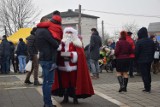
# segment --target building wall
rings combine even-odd
[[[81,33],[83,40],[82,38],[84,46],[87,46],[85,45],[89,44],[90,41],[91,29],[92,28],[94,27],[97,28],[97,19],[82,17],[81,20]],[[66,17],[68,18],[62,18],[62,23],[63,27],[70,26],[71,26],[78,30],[78,17],[72,17],[74,18],[70,17]]]
[[[91,28],[97,28],[97,19],[89,18],[82,17],[81,21],[82,19],[81,23],[82,21],[81,28],[82,34],[81,32],[82,35],[83,40],[82,38],[84,45],[85,47],[88,43],[89,45],[91,33]]]
[[[159,36],[160,34],[160,32],[149,32],[149,35],[154,35]]]

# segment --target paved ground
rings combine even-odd
[[[152,75],[152,81],[153,79],[152,86],[152,90],[151,94],[142,92],[143,86],[143,84],[140,76],[135,76],[135,78],[130,78],[129,81],[128,88],[128,92],[126,93],[121,93],[117,92],[119,87],[119,85],[116,78],[115,73],[107,73],[103,71],[104,72],[100,74],[100,79],[94,80],[93,79],[93,83],[95,91],[95,95],[87,99],[81,100],[79,100],[79,104],[77,105],[72,104],[72,99],[70,99],[70,103],[68,104],[61,104],[62,98],[56,97],[53,98],[54,103],[59,107],[90,107],[88,106],[95,107],[160,107],[160,102],[159,104],[160,98],[160,74],[156,75]],[[41,88],[42,87],[35,87],[32,85],[26,85],[23,83],[25,76],[24,74],[18,75],[13,74],[11,75],[0,75],[0,107],[43,107]]]

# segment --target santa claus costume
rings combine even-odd
[[[64,96],[64,98],[63,102],[66,103],[69,101],[68,98],[68,96],[73,97],[73,101],[74,103],[78,103],[78,98],[86,98],[92,96],[94,93],[93,87],[91,81],[89,71],[87,65],[85,56],[84,51],[81,40],[78,37],[78,35],[77,30],[76,30],[71,27],[68,27],[64,29],[64,33],[62,41],[60,47],[59,45],[59,50],[57,62],[58,68],[56,72],[55,73],[54,83],[52,87],[52,94],[56,96]]]

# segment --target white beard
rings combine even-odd
[[[62,42],[63,40],[63,42],[68,44],[72,42],[75,46],[80,47],[82,47],[82,43],[80,39],[79,40],[78,36],[73,35],[69,34],[64,34],[63,37]]]

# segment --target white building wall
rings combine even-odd
[[[78,17],[72,17],[74,18],[70,17],[65,17],[67,18],[62,18],[62,24],[67,24],[74,23],[78,23]]]
[[[81,19],[81,33],[83,40],[82,38],[84,46],[86,46],[88,43],[89,45],[91,33],[91,28],[97,28],[97,19],[83,17]],[[68,18],[64,18],[62,19],[62,23],[63,25],[70,24],[75,24],[76,26],[77,31],[78,29],[78,17],[72,17],[74,18],[70,17],[66,17]]]
[[[85,47],[88,43],[89,45],[91,33],[91,28],[97,28],[97,19],[89,18],[85,18],[85,17],[81,19],[82,24],[81,25],[82,36],[84,45]]]

